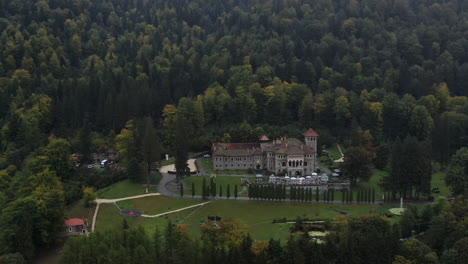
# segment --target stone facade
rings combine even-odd
[[[317,165],[316,160],[316,153],[318,135],[312,128],[304,133],[304,139],[305,143],[295,138],[283,138],[271,141],[265,136],[261,138],[259,143],[214,143],[212,147],[213,170],[242,170],[246,169],[261,170],[265,169],[273,173],[280,175],[309,175],[315,171]]]

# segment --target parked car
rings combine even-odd
[[[88,167],[90,169],[94,168],[94,165],[92,164],[88,164],[87,168]]]
[[[212,156],[210,154],[206,154],[202,156],[205,158],[210,158]]]

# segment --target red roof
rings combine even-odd
[[[84,221],[80,219],[76,218],[71,218],[73,219],[69,219],[65,220],[65,225],[68,226],[77,226],[84,225]]]
[[[304,134],[305,137],[318,137],[319,135],[311,128],[308,129],[310,130],[307,130]]]
[[[265,135],[263,135],[260,139],[260,141],[269,141],[269,138]]]

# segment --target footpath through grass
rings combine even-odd
[[[203,200],[199,199],[190,199],[173,197],[161,196],[146,197],[137,199],[127,200],[117,202],[117,204],[122,210],[127,209],[137,209],[145,213],[143,214],[154,215],[174,210],[180,209],[186,207],[204,202]]]
[[[260,201],[236,201],[232,200],[215,200],[201,207],[197,207],[164,216],[159,218],[125,217],[130,226],[142,225],[148,232],[153,232],[156,227],[164,228],[168,221],[178,224],[188,224],[190,234],[194,237],[200,237],[200,224],[208,216],[219,216],[223,218],[236,218],[246,225],[253,238],[257,240],[267,240],[271,238],[280,239],[284,241],[290,236],[289,229],[292,224],[284,223],[277,223],[273,224],[273,220],[285,218],[293,221],[298,217],[320,219],[333,218],[340,215],[339,211],[346,212],[348,216],[366,215],[372,213],[387,213],[389,209],[398,206],[394,204],[364,204],[360,205],[315,203],[264,202]],[[146,213],[150,212],[159,213],[170,211],[191,205],[203,202],[199,199],[181,198],[157,196],[132,200],[131,208],[141,210]],[[112,204],[102,204],[96,223],[96,230],[115,229],[121,229],[124,217],[120,215],[116,206]]]
[[[113,184],[107,187],[100,189],[96,192],[98,198],[107,199],[112,199],[121,198],[138,195],[145,194],[146,190],[146,181],[141,183],[135,183],[129,180],[124,180]],[[152,172],[150,177],[150,185],[157,185],[163,176],[158,172]],[[149,192],[152,193],[156,192],[156,188],[154,186],[149,188]]]
[[[125,197],[138,195],[145,194],[146,188],[144,185],[131,182],[130,180],[125,180],[120,182],[113,184],[105,188],[101,189],[96,192],[98,198],[109,199],[123,198]],[[150,192],[156,192],[156,190],[153,186],[151,189],[150,187]]]

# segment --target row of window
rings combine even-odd
[[[239,161],[254,160],[254,158],[252,157],[243,157],[245,158],[237,157],[232,157],[231,156],[230,161]],[[287,158],[287,156],[285,155],[280,155],[276,157],[279,158]],[[222,161],[223,159],[223,158],[221,158],[215,157],[215,161]],[[312,158],[312,155],[305,155],[306,158]],[[229,158],[224,158],[224,160],[224,161],[228,161]]]

